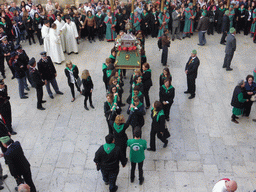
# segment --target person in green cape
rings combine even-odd
[[[135,172],[136,164],[138,164],[139,174],[139,184],[142,185],[144,181],[143,172],[143,163],[145,159],[145,156],[144,151],[145,151],[147,147],[147,143],[146,140],[141,139],[141,131],[140,127],[136,127],[133,135],[134,137],[133,139],[129,139],[127,142],[127,146],[131,147],[130,148],[130,153],[131,171],[131,176],[130,174],[131,183],[135,182],[134,181],[135,176]]]
[[[141,17],[140,16],[137,11],[138,10],[134,10],[134,13],[131,13],[130,17],[131,23],[132,21],[134,31],[135,33],[140,30]]]
[[[118,186],[116,184],[117,177],[119,173],[119,162],[121,162],[122,166],[125,167],[127,163],[127,159],[124,156],[119,147],[115,145],[115,140],[113,135],[111,134],[110,134],[105,137],[106,142],[104,145],[100,146],[98,150],[96,151],[94,161],[96,164],[98,172],[100,169],[101,171],[104,183],[109,186],[109,191],[111,192],[115,192],[118,190]]]
[[[115,66],[111,65],[112,61],[111,63],[111,58],[106,58],[106,59],[105,63],[102,64],[103,80],[103,81],[105,85],[106,91],[108,91],[108,86],[111,74],[113,69],[111,68]]]
[[[170,16],[168,12],[167,13],[167,9],[165,6],[164,9],[163,13],[160,13],[158,16],[159,25],[158,38],[162,37],[162,36],[164,33],[164,29],[168,29],[168,24],[170,20]]]
[[[168,140],[164,137],[165,125],[165,115],[163,109],[162,103],[159,101],[155,101],[153,105],[153,107],[151,111],[151,116],[152,120],[150,136],[150,148],[146,149],[149,151],[156,151],[155,136],[155,135],[164,143],[163,148],[166,148],[168,144]]]
[[[188,8],[185,9],[185,23],[183,33],[183,40],[186,36],[191,37],[189,36],[193,33],[194,29],[194,23],[193,19],[194,20],[196,16],[196,12],[193,11],[193,4],[191,3],[190,2]]]
[[[251,37],[253,37],[255,32],[256,26],[256,7],[253,11],[252,17],[253,21],[252,21],[250,33],[251,33]]]
[[[243,93],[245,90],[244,91],[245,84],[244,80],[240,80],[234,90],[231,102],[231,106],[233,106],[232,114],[231,119],[231,121],[237,124],[239,124],[240,123],[236,120],[240,117],[237,117],[237,115],[242,115],[243,113],[244,107],[244,103],[249,101],[247,100],[249,99],[244,99]]]
[[[230,27],[231,29],[234,25],[234,21],[235,13],[234,7],[232,4],[229,8],[229,13],[228,17],[229,16],[230,23]]]
[[[106,38],[108,42],[110,41],[114,41],[117,35],[116,36],[115,28],[116,22],[116,18],[112,15],[111,14],[110,10],[107,11],[107,16],[105,17],[104,22],[106,25]]]

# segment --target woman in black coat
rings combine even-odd
[[[245,91],[244,98],[249,100],[249,101],[244,103],[244,108],[243,115],[247,117],[249,117],[251,111],[251,107],[253,103],[250,99],[251,99],[252,95],[255,95],[256,93],[256,83],[254,81],[254,77],[252,75],[248,75],[246,78],[245,87]]]
[[[173,100],[175,96],[175,88],[171,85],[171,81],[169,78],[164,81],[164,86],[163,84],[160,88],[159,98],[160,96],[160,102],[162,103],[165,116],[165,118],[168,122],[169,120],[170,109],[173,103]]]
[[[167,67],[163,69],[163,72],[160,76],[159,81],[160,87],[161,89],[161,87],[164,83],[164,82],[168,77],[172,82],[172,75],[170,74],[169,67],[168,69]]]
[[[33,44],[31,43],[31,39],[32,39],[34,44],[36,43],[34,37],[33,32],[34,34],[33,25],[33,21],[31,17],[29,16],[23,16],[23,21],[25,22],[25,26],[28,36],[29,41],[29,45]]]
[[[226,8],[224,8],[224,6],[222,2],[221,2],[218,9],[216,11],[217,24],[216,25],[217,32],[219,35],[222,31],[222,24],[223,18]]]
[[[151,116],[152,120],[150,136],[150,148],[149,148],[146,150],[152,151],[156,151],[155,140],[155,136],[157,133],[157,137],[164,143],[164,146],[162,147],[166,148],[168,143],[168,140],[164,137],[165,125],[165,117],[162,105],[160,101],[155,101],[155,102],[151,111]]]
[[[75,98],[74,84],[76,86],[78,91],[81,93],[82,93],[80,89],[81,83],[81,81],[79,77],[79,71],[77,66],[73,64],[72,63],[71,61],[67,61],[65,70],[64,70],[66,77],[67,75],[68,84],[70,87],[73,99],[72,98],[71,102],[74,102]]]
[[[41,32],[41,29],[43,25],[43,20],[39,15],[38,13],[35,13],[33,23],[34,29],[40,44],[41,46],[43,43]]]
[[[245,18],[244,31],[244,35],[248,35],[250,32],[252,22],[253,18],[252,20],[253,10],[250,6],[248,6],[248,10],[246,10],[245,14]]]
[[[142,67],[143,71],[142,79],[143,87],[143,93],[145,97],[146,104],[146,108],[147,110],[150,106],[149,92],[150,88],[152,85],[151,75],[151,71],[150,67],[148,63],[144,63]]]
[[[215,14],[216,16],[216,9],[214,5],[212,5],[207,13],[207,17],[209,18],[209,26],[207,32],[208,35],[212,34],[213,36],[214,34],[214,26],[216,18]]]
[[[113,134],[113,130],[111,125],[110,122],[111,120],[115,119],[116,115],[116,111],[118,107],[117,103],[115,102],[114,101],[114,95],[109,93],[108,95],[107,93],[106,99],[107,97],[107,101],[104,104],[104,112],[108,126],[109,132],[109,134]]]
[[[115,117],[115,121],[111,120],[110,123],[112,127],[113,133],[115,140],[115,145],[119,147],[123,153],[126,159],[126,157],[127,142],[128,138],[126,132],[126,130],[129,126],[130,116],[126,123],[123,115],[118,115]]]
[[[92,103],[92,99],[93,83],[91,77],[88,70],[84,70],[82,73],[81,79],[82,77],[82,83],[84,88],[82,92],[82,93],[85,97],[84,102],[84,108],[87,110],[89,110],[87,106],[87,101],[89,97],[90,107],[94,109],[94,107]]]
[[[154,8],[153,6],[152,11],[150,15],[151,32],[151,34],[152,38],[156,38],[158,36],[159,24],[158,15],[158,11],[157,13],[155,6]]]
[[[141,23],[141,29],[143,33],[146,37],[146,39],[149,34],[150,36],[150,26],[149,28],[150,24],[150,14],[148,14],[147,10],[144,9],[141,15],[141,20],[142,18]]]

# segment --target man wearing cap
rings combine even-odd
[[[230,34],[228,34],[227,39],[226,47],[225,52],[225,56],[224,61],[223,68],[226,68],[226,71],[231,71],[234,69],[230,68],[231,63],[234,53],[236,50],[236,40],[235,36],[236,32],[235,28],[232,27],[230,30]]]
[[[44,42],[44,51],[47,52],[49,51],[50,47],[50,42],[49,37],[50,39],[49,34],[50,26],[50,22],[49,20],[45,20],[41,30],[42,38]]]
[[[62,95],[64,94],[60,91],[56,80],[57,74],[56,70],[50,57],[46,55],[46,52],[40,52],[41,58],[38,63],[38,69],[42,77],[42,78],[45,82],[46,88],[49,95],[51,99],[54,99],[52,92],[50,88],[50,85],[51,83],[57,95],[58,94]]]
[[[202,46],[206,44],[205,33],[206,33],[209,26],[209,19],[210,18],[206,17],[206,12],[203,12],[201,17],[200,18],[197,28],[197,31],[199,31],[199,44],[197,45]]]
[[[191,56],[188,61],[185,68],[185,72],[187,76],[187,91],[183,92],[186,94],[189,94],[190,92],[191,96],[190,95],[189,99],[193,99],[195,96],[195,92],[196,88],[195,81],[197,77],[197,73],[200,62],[197,56],[197,52],[196,50],[192,50],[192,52]]]
[[[237,189],[237,183],[233,180],[231,180],[227,178],[225,178],[221,179],[221,180],[217,182],[213,188],[212,192],[235,192]]]
[[[230,27],[230,23],[228,15],[229,15],[229,11],[227,10],[226,9],[224,16],[223,15],[222,26],[222,32],[223,34],[221,39],[220,44],[226,45],[225,42],[226,42],[225,39],[227,35],[227,34],[229,31]]]
[[[41,99],[43,99],[43,87],[45,84],[45,82],[43,81],[39,72],[36,68],[36,62],[34,57],[32,57],[29,61],[29,65],[30,67],[29,72],[32,79],[35,85],[37,94],[37,109],[41,110],[45,110],[46,109],[42,107],[42,103],[43,103],[47,102]]]
[[[9,132],[13,135],[17,134],[17,133],[13,131],[12,126],[12,117],[11,108],[10,101],[9,103],[10,97],[8,95],[7,88],[7,84],[6,86],[3,79],[0,79],[0,113],[4,121]]]
[[[190,39],[190,35],[193,34],[194,27],[193,23],[193,19],[194,20],[196,16],[196,12],[194,11],[193,10],[193,4],[191,3],[190,2],[188,8],[186,8],[184,14],[185,12],[185,23],[183,33],[183,40],[187,35]]]
[[[9,63],[9,61],[11,57],[11,52],[15,51],[14,50],[14,46],[12,42],[10,40],[8,43],[7,36],[5,36],[0,39],[2,41],[1,46],[0,44],[2,51],[3,49],[3,54],[6,59],[6,61],[13,75],[12,79],[16,78],[15,77],[15,73],[14,69]],[[4,77],[6,76],[2,74]]]
[[[160,38],[164,33],[164,29],[168,29],[168,24],[170,20],[170,16],[168,12],[167,14],[167,9],[165,6],[164,9],[163,13],[160,13],[158,16],[159,25],[158,38]]]
[[[73,51],[73,53],[78,54],[78,48],[76,39],[78,38],[78,34],[77,30],[76,25],[72,20],[71,22],[70,16],[66,16],[66,22],[62,28],[61,28],[60,32],[63,32],[63,34],[65,37],[65,46],[67,54],[70,55]]]
[[[36,189],[32,179],[32,176],[29,162],[28,161],[25,156],[19,141],[17,141],[13,142],[10,137],[6,136],[5,137],[1,137],[0,140],[5,148],[7,148],[6,152],[0,155],[2,157],[4,157],[7,162],[11,175],[15,178],[17,185],[23,184],[23,180],[30,186],[31,192],[36,192]]]
[[[30,75],[29,77],[29,73],[28,66],[29,58],[25,51],[26,50],[23,50],[21,45],[17,45],[16,44],[15,49],[18,55],[18,61],[21,62],[24,67],[23,69],[24,69],[26,76],[26,80],[27,78],[32,87],[34,87],[33,82],[31,79]],[[28,84],[27,86],[27,81],[25,81],[26,88],[24,88],[28,91],[29,91]]]

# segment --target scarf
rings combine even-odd
[[[164,115],[164,111],[162,110],[158,112],[154,110],[156,109],[152,108],[151,110],[153,111],[153,118],[156,114],[157,116],[157,118],[156,119],[158,123],[160,116]]]
[[[67,67],[66,68],[67,70],[73,72],[73,71],[75,67],[75,65],[72,65],[72,69],[71,69]]]
[[[116,125],[118,124],[114,123],[113,126],[117,133],[119,133],[123,130],[124,126],[124,124]]]
[[[88,76],[89,77],[85,80],[90,81],[91,81],[91,76]]]
[[[103,62],[102,69],[102,70],[107,69],[108,66],[104,63]]]
[[[113,101],[111,105],[109,102],[107,102],[111,110],[112,106],[113,107],[114,103]]]
[[[150,72],[151,74],[151,69],[147,69],[148,70],[144,71],[144,74],[146,72]]]
[[[106,70],[107,77],[110,77],[112,72],[112,70],[108,70],[110,69]]]
[[[167,94],[169,90],[173,88],[173,86],[171,84],[168,89],[167,89],[165,85],[162,85],[162,86],[165,90]]]
[[[38,21],[42,18],[39,17],[34,19],[36,20],[37,21]]]
[[[109,58],[113,59],[117,59],[111,54],[109,57]]]
[[[88,16],[89,19],[91,19],[95,16],[92,15],[91,17]]]
[[[115,144],[114,143],[110,143],[110,144],[107,143],[103,145],[104,151],[108,154],[115,148]]]

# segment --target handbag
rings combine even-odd
[[[252,95],[250,100],[253,102],[255,102],[256,100],[256,94],[255,94],[253,95]]]
[[[164,131],[163,137],[166,139],[170,137],[170,133],[167,127],[166,127]]]
[[[79,76],[76,80],[77,84],[80,89],[82,82]]]

